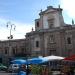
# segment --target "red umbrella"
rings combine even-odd
[[[75,55],[72,55],[72,56],[64,58],[64,60],[68,60],[75,61]]]

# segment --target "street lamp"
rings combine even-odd
[[[10,22],[7,22],[7,26],[6,24],[7,28],[9,28],[10,32],[10,34],[8,38],[9,40],[9,56],[13,55],[11,54],[12,52],[10,41],[12,38],[13,40],[13,35],[11,33],[12,30],[15,30],[16,26]]]
[[[8,38],[9,40],[13,39],[13,35],[11,35],[11,31],[14,30],[15,30],[16,26],[13,24],[10,23],[12,22],[7,22],[7,26],[6,24],[7,28],[9,28],[10,32],[10,34]]]

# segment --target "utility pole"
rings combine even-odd
[[[12,30],[15,30],[16,26],[10,22],[7,22],[7,25],[6,25],[10,32],[9,37],[8,35],[9,43],[9,47],[8,56],[12,57],[10,56],[12,56],[12,52],[11,41],[13,39],[13,35],[11,34]]]

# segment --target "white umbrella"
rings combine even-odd
[[[51,55],[52,56],[49,56],[43,57],[44,60],[49,63],[49,65],[53,68],[57,66],[57,63],[56,62],[61,60],[65,58],[64,57]],[[56,63],[56,64],[55,65],[55,63]]]
[[[45,59],[47,61],[57,60],[61,60],[65,58],[64,57],[51,55],[52,56],[47,56],[42,59]]]

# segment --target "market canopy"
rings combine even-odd
[[[11,63],[14,64],[25,64],[26,62],[26,60],[22,59],[14,59],[16,60],[12,60]]]
[[[43,57],[36,57],[38,58],[33,58],[28,60],[27,63],[30,64],[40,64],[46,62],[45,58],[44,60]]]
[[[75,55],[70,56],[63,59],[69,61],[72,60],[70,61],[75,61]]]
[[[23,59],[16,59],[12,61],[11,62],[15,64],[41,64],[49,61],[56,60],[60,60],[64,59],[64,57],[51,55],[51,56],[42,57],[38,57],[25,60]]]
[[[57,60],[61,60],[65,58],[60,56],[50,55],[52,56],[47,56],[43,58],[47,61]]]
[[[12,61],[10,61],[14,64],[27,64],[25,65],[30,64],[40,64],[46,62],[45,58],[44,60],[43,57],[35,57],[37,58],[26,59],[28,60],[20,59],[16,59]]]

